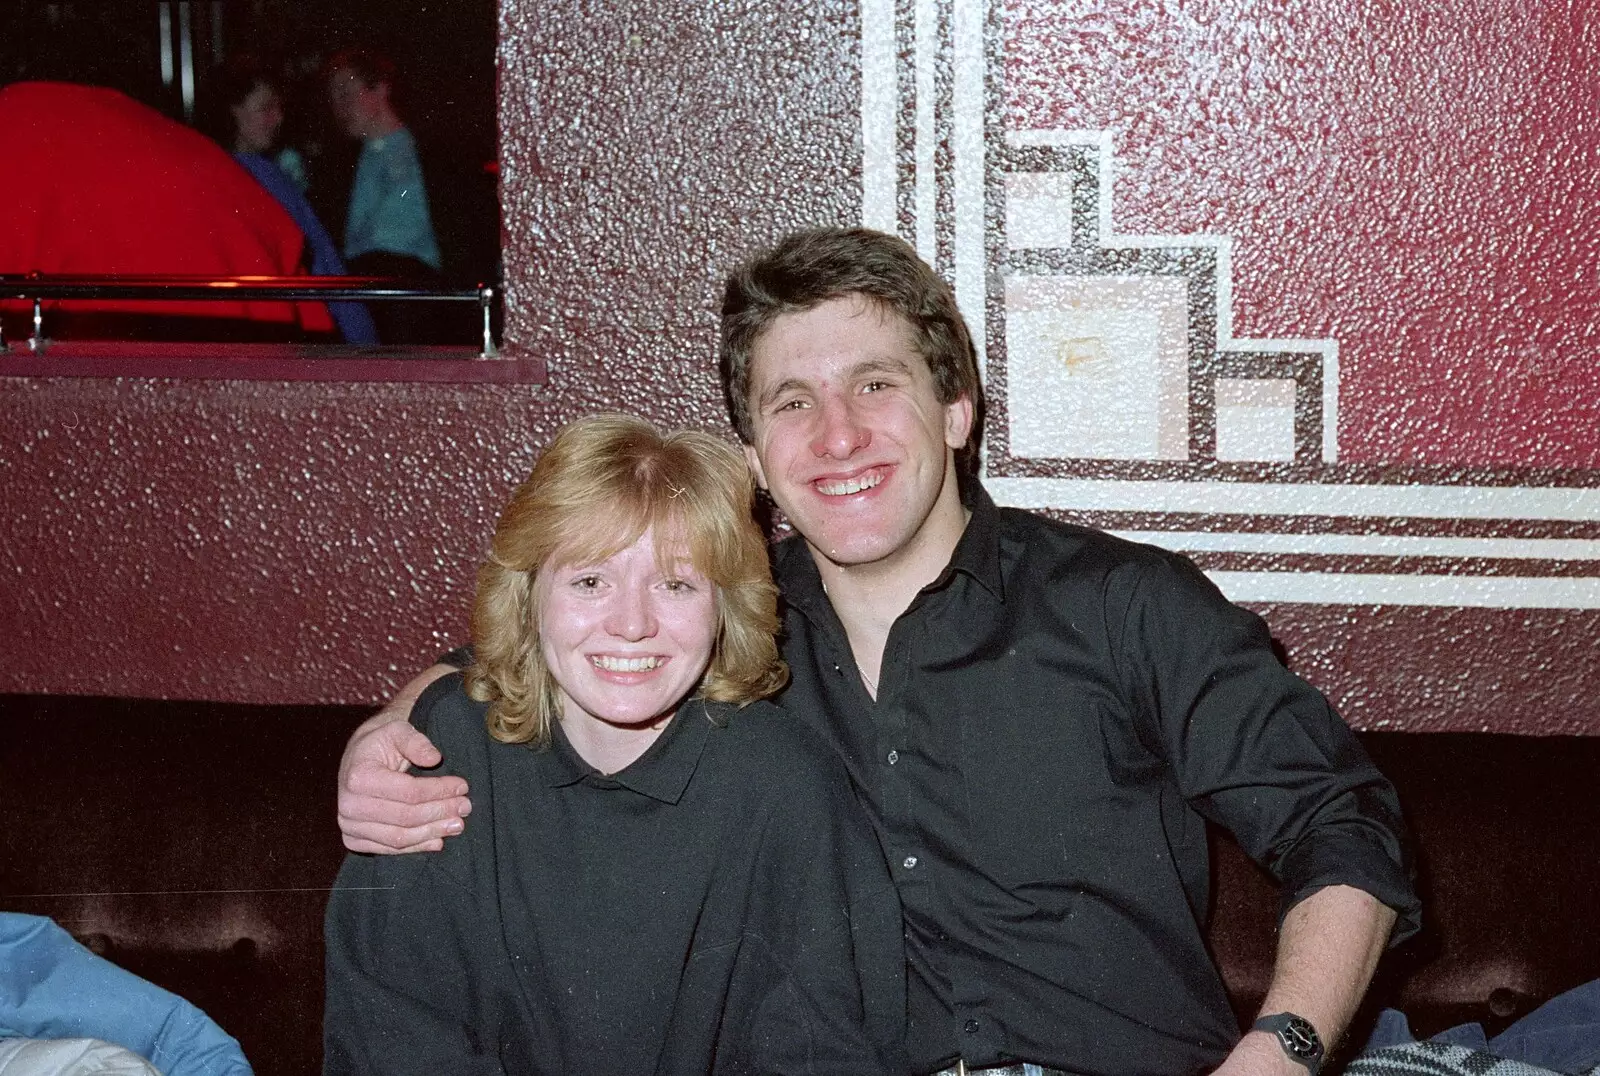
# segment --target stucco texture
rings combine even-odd
[[[559,424],[595,409],[624,408],[663,423],[728,431],[712,362],[721,277],[736,260],[798,225],[858,223],[862,216],[861,11],[843,0],[791,5],[647,1],[627,6],[503,0],[498,23],[506,353],[546,363],[545,385],[0,376],[0,692],[74,693],[291,703],[377,703],[440,650],[465,640],[474,571],[501,504]],[[1587,343],[1600,222],[1591,218],[1598,93],[1563,87],[1577,56],[1555,14],[1486,19],[1443,2],[1355,19],[1354,8],[1309,0],[1263,9],[1121,0],[1084,10],[1044,1],[991,7],[1009,81],[994,106],[1011,125],[1117,128],[1119,226],[1130,232],[1228,232],[1238,238],[1234,301],[1241,333],[1339,337],[1350,360],[1341,404],[1352,462],[1588,469],[1600,460],[1593,428],[1600,388]],[[1363,727],[1600,734],[1594,609],[1468,609],[1280,603],[1260,604],[1291,661]],[[1487,47],[1469,56],[1467,21],[1494,29]],[[1422,45],[1450,61],[1424,70],[1410,57]],[[1474,71],[1504,68],[1520,98]],[[1578,524],[1565,537],[1600,538],[1600,526]],[[1161,527],[1157,511],[1124,525]]]

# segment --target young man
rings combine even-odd
[[[435,234],[415,138],[401,120],[394,101],[395,67],[386,57],[358,48],[336,53],[327,63],[327,91],[331,110],[338,128],[362,144],[348,205],[343,254],[352,274],[398,278],[419,287],[438,284],[442,260]],[[433,304],[377,303],[373,312],[384,344],[425,342],[428,326],[414,307]]]
[[[996,506],[962,471],[980,394],[972,346],[948,288],[898,239],[862,230],[822,230],[791,236],[732,275],[723,306],[722,374],[734,421],[755,475],[800,533],[776,550],[777,578],[787,600],[784,654],[794,678],[780,702],[794,719],[809,722],[838,750],[867,802],[904,904],[909,980],[908,1045],[916,1072],[1030,1065],[1082,1074],[1279,1073],[1314,1071],[1351,1016],[1400,913],[1403,937],[1417,922],[1393,792],[1322,697],[1277,662],[1260,618],[1228,603],[1184,557]],[[1284,909],[1277,965],[1257,1029],[1240,1038],[1201,933],[1209,892],[1204,820],[1221,822],[1283,883]],[[358,850],[434,848],[465,814],[465,788],[394,773],[434,759],[432,749],[379,715],[347,750],[340,804],[347,845]]]

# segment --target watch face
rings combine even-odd
[[[1315,1030],[1308,1022],[1300,1018],[1291,1018],[1278,1032],[1280,1040],[1285,1048],[1297,1057],[1308,1059],[1319,1058],[1322,1052],[1322,1046]]]
[[[1288,1056],[1306,1067],[1312,1076],[1316,1076],[1324,1056],[1324,1048],[1314,1026],[1303,1018],[1291,1013],[1279,1013],[1259,1019],[1253,1026],[1253,1030],[1271,1033]]]

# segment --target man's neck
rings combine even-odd
[[[883,652],[889,631],[922,589],[935,581],[948,566],[971,515],[960,501],[953,475],[937,504],[909,544],[889,557],[868,564],[842,565],[832,562],[813,546],[809,548],[829,599],[844,628],[869,693],[876,699]]]
[[[403,124],[393,112],[389,112],[376,117],[368,124],[364,137],[364,141],[377,141],[386,138],[402,128]]]

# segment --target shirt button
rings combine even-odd
[[[891,750],[887,756],[887,760],[890,765],[896,764],[899,758],[897,750]]]
[[[968,1019],[963,1026],[964,1033],[972,1034],[977,1033],[980,1028],[979,1022],[975,1019]]]
[[[914,869],[918,863],[918,858],[913,855],[909,855],[903,861],[903,866],[907,869]]]

